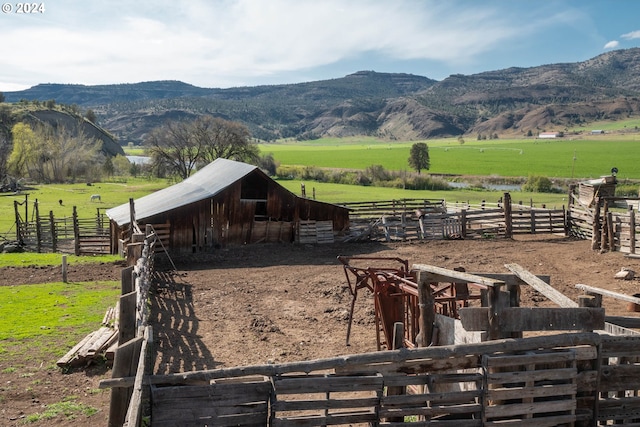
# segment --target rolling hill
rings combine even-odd
[[[56,84],[42,84],[23,91],[5,93],[6,102],[55,99],[56,102],[93,110],[97,115],[99,124],[117,137],[121,144],[141,142],[150,129],[169,120],[192,118],[204,113],[245,123],[255,137],[264,140],[283,138],[311,139],[327,136],[373,135],[393,140],[409,140],[453,136],[474,136],[484,134],[516,137],[548,130],[559,130],[598,120],[615,120],[640,115],[640,48],[608,52],[583,62],[551,64],[527,68],[511,68],[470,75],[452,75],[440,82],[418,75],[361,71],[336,79],[295,84],[217,89],[201,88],[177,81],[164,81],[129,84],[91,86]]]

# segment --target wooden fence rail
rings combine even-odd
[[[616,337],[586,332],[489,341],[471,344],[396,350],[343,356],[319,360],[147,376],[143,383],[150,387],[152,404],[151,426],[188,425],[314,426],[365,423],[391,427],[399,419],[407,424],[442,426],[490,426],[514,423],[521,425],[551,426],[560,424],[583,425],[637,424],[640,417],[640,366],[636,350],[640,340],[638,336]],[[100,386],[126,387],[130,382],[118,380]],[[392,386],[408,391],[397,396],[385,393]]]
[[[343,205],[350,209],[350,233],[345,237],[345,241],[362,240],[368,239],[389,241],[434,240],[464,238],[510,237],[514,234],[559,233],[567,233],[566,209],[550,209],[512,204],[509,194],[505,193],[502,203],[486,203],[472,206],[468,204],[445,205],[444,201],[406,200],[379,202],[348,203]]]

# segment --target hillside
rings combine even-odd
[[[59,103],[94,109],[98,116],[99,123],[122,142],[140,143],[149,130],[171,119],[191,118],[205,113],[245,123],[256,138],[267,140],[286,138],[311,139],[326,136],[372,135],[394,140],[407,140],[464,135],[493,134],[504,136],[521,136],[546,130],[563,130],[568,127],[597,120],[615,120],[640,114],[640,48],[610,51],[584,62],[552,64],[526,68],[511,68],[470,75],[453,75],[439,82],[422,76],[361,71],[336,79],[296,84],[216,89],[199,88],[182,82],[167,81],[97,86],[42,84],[24,91],[4,93],[8,102],[16,102],[22,99],[55,100]]]
[[[63,127],[67,129],[71,132],[77,131],[82,133],[86,139],[93,139],[101,143],[101,150],[104,154],[109,156],[124,155],[124,151],[122,147],[114,137],[102,127],[98,126],[91,122],[58,106],[47,108],[40,105],[34,105],[27,103],[20,103],[22,104],[10,105],[8,109],[5,107],[0,115],[0,136],[10,136],[12,125],[20,121],[29,123],[33,125],[40,123],[45,123],[55,127]]]

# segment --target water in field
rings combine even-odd
[[[131,163],[138,164],[146,164],[150,163],[151,159],[150,157],[144,156],[137,156],[131,155],[133,156],[126,156],[126,157]]]
[[[521,186],[512,184],[497,184],[483,183],[482,186],[486,189],[496,191],[509,191],[507,192],[516,191],[521,191]],[[466,182],[448,182],[449,186],[456,188],[466,188],[471,187],[471,184]]]

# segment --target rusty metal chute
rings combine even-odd
[[[358,291],[366,288],[373,294],[374,302],[377,345],[378,350],[390,349],[393,341],[394,323],[402,322],[404,329],[404,346],[410,348],[416,347],[417,337],[419,333],[419,290],[415,272],[410,270],[408,260],[394,257],[380,257],[338,256],[338,260],[342,263],[352,300],[350,308],[346,344],[349,345],[349,341]],[[481,292],[487,289],[485,285],[463,282],[446,282],[432,281],[430,285],[430,292],[434,302],[435,313],[454,318],[459,318],[458,309],[469,305],[469,301],[482,298]]]

